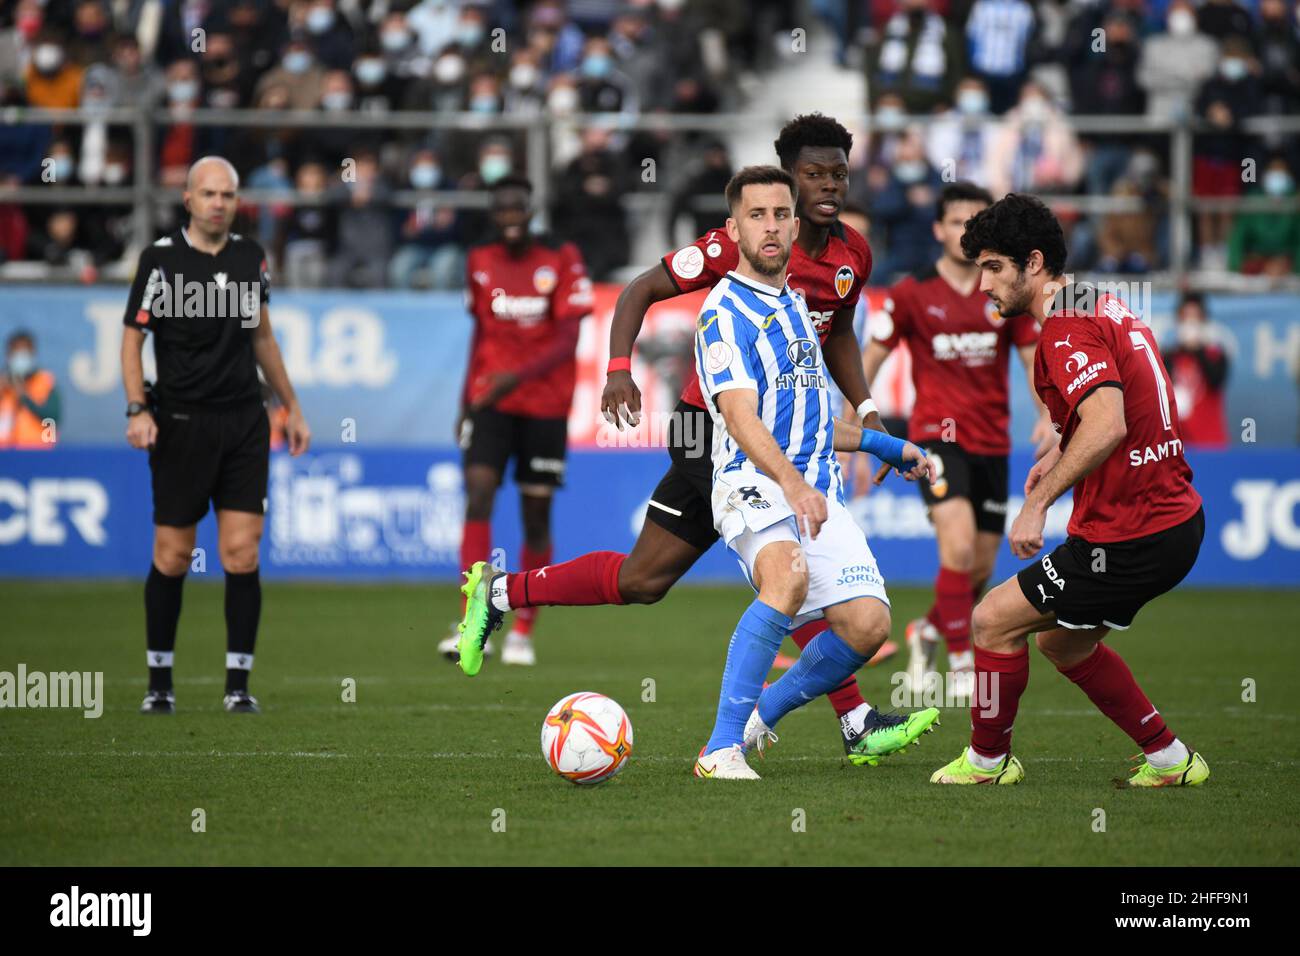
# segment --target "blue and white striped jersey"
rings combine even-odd
[[[712,289],[700,311],[696,334],[697,372],[704,397],[715,424],[713,455],[714,474],[746,469],[759,472],[730,435],[716,404],[716,395],[729,389],[750,389],[758,393],[758,416],[808,484],[843,504],[843,483],[833,447],[833,410],[828,389],[829,381],[818,338],[803,298],[791,291],[788,285],[779,290],[738,276],[733,270]]]

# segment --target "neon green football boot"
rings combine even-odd
[[[1128,787],[1196,786],[1205,782],[1211,773],[1206,762],[1198,752],[1189,752],[1189,757],[1175,767],[1161,769],[1153,767],[1146,759],[1124,783]],[[1143,754],[1135,755],[1135,759]]]
[[[484,646],[489,635],[503,624],[504,614],[493,606],[490,599],[491,581],[505,572],[497,571],[482,560],[473,564],[468,572],[463,572],[466,580],[460,591],[466,598],[465,614],[458,628],[460,636],[458,644],[459,666],[467,676],[475,676],[481,668],[484,655]]]
[[[908,745],[919,744],[919,738],[939,723],[940,710],[932,707],[906,715],[892,714],[885,715],[874,709],[869,712],[861,733],[853,733],[842,719],[842,732],[846,754],[850,762],[857,766],[867,765],[876,766],[882,758],[905,749]]]
[[[930,779],[930,783],[967,785],[974,784],[1014,785],[1024,779],[1024,768],[1015,756],[1008,754],[998,767],[990,771],[981,770],[969,761],[967,748],[963,748],[959,757],[935,772]]]

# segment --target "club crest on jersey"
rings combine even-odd
[[[1005,323],[1005,317],[1001,315],[996,306],[991,300],[985,302],[985,313],[987,321],[995,328],[999,328]]]
[[[1074,351],[1065,363],[1065,369],[1067,373],[1072,373],[1081,370],[1086,367],[1089,361],[1087,354],[1081,351]]]
[[[549,294],[555,287],[557,282],[557,278],[555,270],[549,266],[541,266],[534,271],[533,278],[534,289],[540,294],[545,295]]]
[[[793,365],[798,368],[814,368],[818,365],[816,345],[811,339],[801,338],[789,343],[787,347],[787,355]]]
[[[834,281],[836,291],[840,298],[846,297],[849,293],[854,283],[855,275],[851,267],[844,265],[837,270]]]

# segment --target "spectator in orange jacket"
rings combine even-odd
[[[18,331],[10,335],[6,344],[6,363],[4,376],[0,380],[0,448],[37,450],[53,448],[56,440],[56,426],[60,415],[60,399],[53,373],[37,367],[34,336],[27,331]]]

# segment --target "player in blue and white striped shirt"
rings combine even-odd
[[[714,730],[696,762],[695,775],[715,779],[758,779],[744,759],[744,750],[776,741],[771,729],[788,712],[838,686],[867,661],[889,634],[890,616],[883,581],[866,540],[845,509],[836,449],[872,451],[910,479],[932,474],[924,454],[913,444],[833,418],[822,351],[803,299],[786,286],[786,268],[799,221],[794,216],[794,180],[782,169],[767,166],[742,169],[727,186],[728,234],[741,250],[740,263],[709,293],[697,323],[696,354],[701,388],[715,424],[712,503],[715,526],[759,594],[740,620],[730,643]],[[904,717],[872,713],[853,751],[872,758],[903,748],[931,727],[939,713],[932,708]],[[823,615],[831,627],[811,640],[794,666],[766,690],[761,687],[783,638],[797,625]]]

